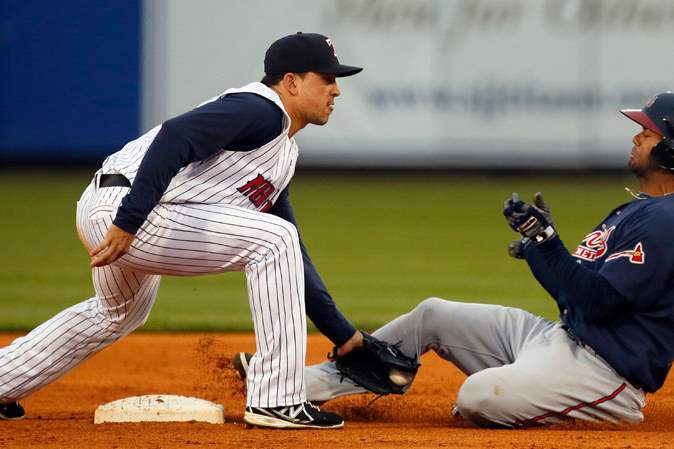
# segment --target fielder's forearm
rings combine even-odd
[[[340,346],[351,338],[355,334],[356,330],[338,309],[311,260],[303,244],[301,242],[304,263],[305,283],[305,297],[306,311],[307,315],[320,331],[336,345]]]

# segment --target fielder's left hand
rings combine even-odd
[[[342,356],[355,349],[363,346],[363,337],[362,333],[358,330],[356,330],[350,339],[337,348],[334,355]]]

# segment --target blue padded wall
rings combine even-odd
[[[0,160],[65,161],[100,159],[137,135],[140,121],[141,20],[142,0],[120,0],[99,2],[87,0],[70,0],[63,2],[32,0],[0,0]]]

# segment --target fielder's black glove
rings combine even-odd
[[[540,192],[535,195],[535,203],[538,207],[529,204],[521,200],[517,193],[513,193],[511,198],[508,198],[504,203],[504,208],[503,212],[506,219],[511,228],[531,240],[536,244],[542,243],[554,237],[557,233],[553,225],[550,209],[543,199],[542,195]]]
[[[398,348],[399,344],[391,344],[378,339],[362,331],[363,339],[363,346],[354,349],[342,356],[337,355],[337,347],[334,348],[332,358],[335,362],[336,367],[342,376],[350,379],[358,385],[372,392],[380,395],[393,394],[404,394],[404,388],[413,378],[419,367],[415,357],[410,357],[402,353]],[[391,376],[393,372],[398,373],[406,382],[402,384],[394,382],[395,378]]]

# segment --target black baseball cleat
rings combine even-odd
[[[17,402],[13,402],[5,404],[0,403],[0,419],[11,420],[19,420],[25,418],[25,412],[22,406]]]
[[[234,355],[232,361],[232,365],[237,374],[239,378],[245,381],[246,379],[250,361],[253,356],[252,353],[243,352],[239,352]]]
[[[288,429],[338,429],[344,427],[344,421],[339,415],[329,412],[323,411],[318,407],[309,402],[305,402],[299,405],[268,408],[247,407],[244,417],[244,422],[249,425],[269,428]]]

